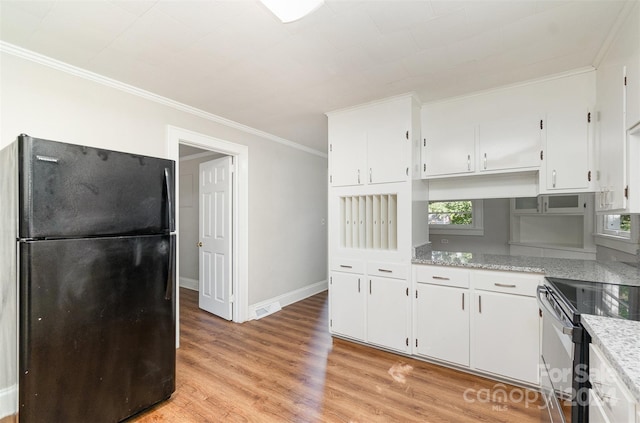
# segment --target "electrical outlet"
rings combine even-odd
[[[441,239],[440,242],[442,244],[448,244],[449,240],[448,242],[448,239]]]

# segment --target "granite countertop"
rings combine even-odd
[[[565,259],[517,256],[463,252],[451,252],[432,250],[430,244],[415,248],[412,263],[417,264],[439,265],[494,270],[511,271],[533,273],[540,273],[550,277],[640,286],[640,269],[618,261],[602,261],[571,259]]]
[[[636,321],[591,315],[582,315],[580,319],[592,338],[592,343],[598,346],[620,378],[635,398],[636,402],[640,403],[640,322]]]

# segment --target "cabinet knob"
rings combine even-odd
[[[198,248],[199,247],[202,247],[203,245],[203,244],[201,241],[197,243]]]

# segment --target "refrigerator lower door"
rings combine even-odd
[[[21,422],[117,422],[169,397],[175,388],[175,360],[174,235],[123,237],[20,242],[20,261],[19,417]]]

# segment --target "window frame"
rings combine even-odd
[[[604,213],[596,215],[596,232],[594,235],[596,245],[598,245],[620,251],[635,255],[637,252],[640,239],[640,215],[636,214],[631,214],[631,228],[629,237],[611,234],[605,231],[605,215],[630,214],[623,212],[617,213]]]
[[[440,224],[428,224],[430,234],[439,235],[461,235],[484,236],[483,209],[483,200],[479,199],[473,200],[459,200],[447,201],[443,200],[429,201],[429,203],[443,202],[470,201],[472,204],[472,225]],[[427,221],[429,212],[427,209]]]

